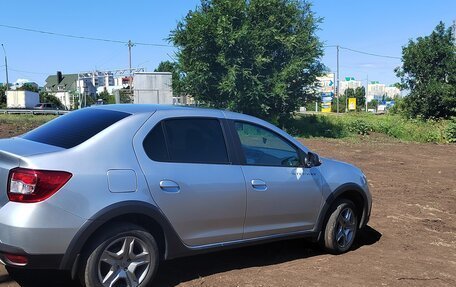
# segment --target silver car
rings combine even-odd
[[[357,167],[341,162],[319,157],[282,130],[257,118],[227,111],[158,105],[109,105],[82,109],[60,117],[19,137],[0,140],[0,261],[10,268],[68,270],[86,286],[148,286],[152,281],[160,261],[198,253],[287,238],[304,237],[317,241],[330,253],[338,254],[348,251],[353,244],[358,229],[366,225],[370,217],[371,199],[365,175]]]

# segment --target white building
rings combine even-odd
[[[385,89],[386,85],[385,84],[381,84],[377,81],[371,81],[368,86],[367,101],[370,102],[373,100],[381,101],[383,97],[385,94]]]
[[[38,103],[39,105],[39,94],[35,92],[28,91],[10,90],[6,91],[7,103],[7,108],[25,108],[30,109],[34,108]]]
[[[385,95],[390,98],[394,98],[393,99],[396,97],[401,96],[401,92],[399,88],[392,86],[388,86],[390,87],[385,87]]]
[[[362,87],[362,82],[357,80],[356,81],[354,77],[345,77],[345,80],[339,82],[340,88],[340,95],[344,95],[345,91],[350,88],[351,89],[356,90],[354,89]]]
[[[58,98],[63,105],[68,109],[76,108],[74,105],[76,96],[78,99],[80,94],[82,98],[89,96],[94,98],[97,90],[93,84],[93,78],[79,78],[77,74],[62,74],[61,72],[57,72],[56,75],[48,76],[46,80],[45,91],[53,95]]]
[[[172,83],[172,73],[166,72],[139,72],[134,74],[133,81],[133,86],[134,104],[173,104]]]

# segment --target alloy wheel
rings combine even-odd
[[[344,249],[350,246],[354,240],[354,236],[356,228],[356,219],[354,213],[352,209],[346,206],[339,215],[337,220],[336,233],[336,241],[340,249]]]
[[[98,276],[101,283],[104,287],[135,287],[140,285],[146,277],[151,265],[151,253],[144,241],[136,237],[130,236],[126,236],[117,239],[108,245],[103,251],[99,260],[98,267]]]

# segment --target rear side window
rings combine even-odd
[[[29,132],[22,136],[25,139],[68,149],[76,146],[84,142],[113,124],[131,115],[127,113],[116,111],[97,109],[82,109],[60,117],[40,127]]]
[[[144,142],[144,147],[147,154],[152,160],[159,161],[166,161],[188,163],[201,163],[220,164],[229,163],[227,150],[223,133],[219,120],[215,119],[197,118],[181,118],[177,119],[166,120],[158,125],[149,133]]]
[[[157,161],[169,161],[169,156],[167,150],[165,139],[163,131],[163,123],[158,123],[147,136],[144,141],[143,144],[146,153],[152,160]]]

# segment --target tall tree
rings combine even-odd
[[[315,17],[308,2],[300,0],[202,0],[200,6],[189,12],[185,18],[178,23],[177,27],[171,34],[170,39],[178,48],[177,58],[184,75],[184,86],[187,93],[192,95],[199,101],[216,108],[226,108],[260,117],[282,125],[289,119],[299,106],[303,106],[316,87],[316,77],[324,70],[320,60],[323,53],[322,45],[315,33],[320,19]]]
[[[21,87],[17,88],[17,90],[28,91],[34,92],[38,93],[39,91],[39,89],[35,86],[29,83],[24,83]]]
[[[366,98],[365,95],[365,88],[363,87],[357,87],[354,91],[354,97],[356,98],[357,106],[357,110],[360,111],[365,109]]]
[[[103,100],[103,104],[115,104],[115,97],[112,95],[106,90],[104,90],[98,94],[97,99],[99,99]]]
[[[456,43],[454,42],[451,28],[445,28],[444,23],[440,22],[432,33],[428,36],[418,38],[414,41],[410,40],[407,46],[403,47],[402,54],[402,58],[403,64],[401,68],[396,69],[397,76],[401,78],[402,87],[410,90],[410,95],[404,99],[403,107],[406,114],[410,117],[437,118],[446,118],[456,115]]]

